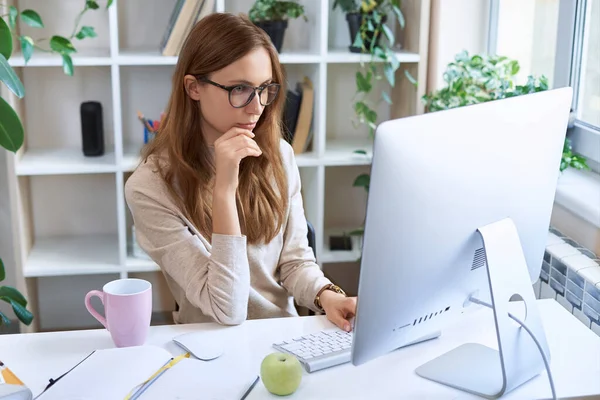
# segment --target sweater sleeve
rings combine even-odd
[[[319,311],[314,304],[315,297],[320,289],[331,282],[323,273],[316,261],[313,250],[309,246],[307,237],[308,229],[302,200],[300,174],[292,150],[286,143],[284,158],[287,162],[289,187],[290,187],[290,209],[285,227],[283,248],[280,257],[279,263],[281,283],[294,298],[298,304],[314,311]]]
[[[164,197],[155,195],[149,182],[135,185],[130,183],[131,177],[126,184],[125,193],[127,204],[131,211],[136,229],[136,239],[141,247],[183,290],[187,299],[205,315],[213,318],[216,322],[226,325],[234,325],[242,323],[247,317],[250,278],[245,236],[236,236],[213,234],[211,244],[198,234],[194,234],[191,227],[176,213],[161,201]]]

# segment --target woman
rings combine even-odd
[[[179,56],[172,82],[172,91],[160,130],[151,143],[144,148],[141,164],[127,181],[125,188],[126,200],[132,214],[139,244],[160,267],[180,309],[173,315],[178,323],[213,321],[228,325],[240,324],[246,319],[292,316],[297,314],[292,300],[312,310],[325,312],[330,321],[346,331],[351,331],[350,319],[355,313],[357,299],[348,297],[325,277],[317,264],[307,241],[307,225],[303,208],[299,173],[291,146],[281,138],[280,116],[285,98],[284,78],[277,53],[266,34],[244,17],[218,13],[203,18],[191,31]]]

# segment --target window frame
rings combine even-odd
[[[572,111],[573,122],[567,133],[572,142],[574,152],[587,158],[588,163],[596,172],[600,172],[600,126],[594,126],[577,118],[582,61],[586,16],[590,0],[559,0],[559,9],[555,58],[553,88],[557,88],[569,86],[573,88]],[[487,49],[489,54],[496,54],[498,35],[498,24],[500,0],[490,0]]]

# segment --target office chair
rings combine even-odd
[[[307,220],[307,226],[308,230],[307,237],[309,246],[313,251],[314,256],[316,257],[316,236],[314,227],[309,220],[308,222]],[[175,311],[179,311],[179,306],[177,302],[175,302]],[[309,315],[315,315],[314,311],[310,310],[309,311]]]

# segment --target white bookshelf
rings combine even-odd
[[[139,276],[161,278],[156,264],[149,260],[134,257],[131,253],[131,216],[124,200],[124,184],[139,161],[138,155],[143,143],[143,129],[136,116],[137,109],[155,119],[165,107],[171,88],[171,75],[178,58],[160,56],[158,46],[175,0],[115,0],[111,9],[88,12],[82,23],[95,27],[99,37],[77,42],[78,52],[74,55],[75,75],[69,78],[63,74],[59,57],[36,52],[28,64],[17,53],[10,60],[25,85],[26,95],[24,100],[10,99],[24,121],[26,142],[18,155],[7,157],[19,286],[28,294],[35,314],[41,304],[47,304],[49,289],[42,288],[45,279],[52,278],[52,287],[60,286],[56,280],[64,279],[65,291],[74,277],[94,288],[116,277]],[[351,185],[358,173],[368,172],[373,149],[366,127],[355,128],[351,121],[353,114],[350,100],[354,94],[356,69],[368,56],[348,52],[349,36],[347,23],[341,11],[332,9],[333,0],[303,0],[309,21],[290,20],[280,58],[290,87],[307,75],[315,86],[314,134],[310,151],[296,156],[301,174],[306,215],[316,228],[318,261],[321,265],[354,262],[361,256],[359,248],[346,252],[328,250],[328,235],[343,228],[352,229],[361,226],[365,214],[366,192]],[[394,104],[381,103],[377,110],[380,120],[422,113],[420,97],[425,89],[430,0],[414,0],[405,6],[406,29],[395,34],[403,46],[396,52],[401,65],[396,78],[398,83],[391,93]],[[18,0],[18,9],[33,8],[41,14],[47,28],[35,30],[21,25],[21,32],[37,37],[52,33],[69,34],[82,2],[78,0]],[[98,157],[84,157],[81,148],[80,103],[89,100],[101,101],[103,107],[105,155]],[[214,11],[248,12],[253,0],[218,0]],[[403,76],[407,68],[419,81],[419,90],[411,86]],[[390,88],[380,81],[372,96]],[[354,153],[358,149],[367,151],[366,155]],[[72,299],[83,304],[83,298]]]

